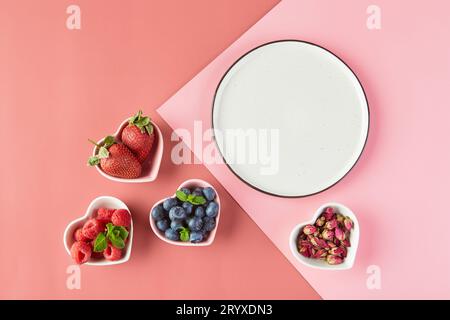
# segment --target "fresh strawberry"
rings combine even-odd
[[[142,167],[140,163],[132,152],[123,144],[115,142],[113,136],[107,136],[104,140],[103,144],[101,146],[92,141],[90,141],[98,146],[98,154],[88,159],[88,164],[92,166],[99,165],[104,172],[112,176],[127,179],[137,178],[141,175]]]
[[[139,111],[138,113],[129,119],[129,124],[122,131],[121,137],[122,141],[136,156],[139,162],[142,163],[147,159],[153,146],[155,138],[154,130],[149,117],[142,116],[142,111]]]

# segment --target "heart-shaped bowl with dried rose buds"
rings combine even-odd
[[[323,205],[317,210],[310,221],[301,223],[294,227],[290,235],[289,243],[292,254],[302,263],[307,266],[318,269],[331,270],[342,270],[351,269],[354,264],[359,242],[360,230],[358,221],[354,213],[347,207],[340,203],[332,202]]]

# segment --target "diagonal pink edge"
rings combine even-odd
[[[285,0],[279,4],[157,110],[171,127],[188,129],[192,138],[201,139],[194,130],[194,120],[202,121],[204,131],[211,127],[211,109],[214,91],[222,75],[234,61],[247,51],[263,43],[280,39],[301,39],[322,45],[339,56],[355,71],[365,88],[371,111],[371,125],[368,143],[362,157],[350,174],[334,187],[320,194],[306,198],[292,199],[278,198],[260,193],[244,184],[222,164],[204,164],[294,266],[324,299],[361,298],[448,298],[450,290],[450,251],[440,249],[435,243],[448,243],[444,232],[424,233],[423,222],[431,217],[441,225],[450,224],[450,216],[443,210],[447,205],[445,192],[450,175],[447,165],[450,160],[450,149],[438,147],[447,143],[442,128],[448,128],[445,120],[450,114],[445,86],[450,80],[449,73],[438,70],[450,70],[450,64],[446,56],[450,50],[450,44],[440,39],[436,28],[450,30],[450,24],[445,17],[445,8],[435,7],[417,27],[408,20],[409,26],[405,27],[403,7],[398,3],[378,1],[383,14],[383,29],[374,31],[366,28],[367,4],[354,0],[352,6],[341,7],[338,2],[320,3],[313,1]],[[358,217],[361,228],[360,244],[354,267],[346,271],[327,271],[311,269],[302,265],[291,255],[288,244],[290,231],[297,223],[308,220],[319,205],[332,201],[340,202],[351,208]],[[369,273],[379,269],[379,287],[370,286],[374,277]],[[419,15],[423,8],[419,3],[408,8]],[[434,46],[433,59],[422,59],[430,53],[426,44]],[[422,107],[432,96],[433,110]],[[202,160],[202,150],[194,147],[194,154]],[[433,85],[429,86],[425,80],[432,81]],[[185,139],[189,147],[193,142]],[[431,158],[434,165],[427,166]],[[204,142],[204,147],[211,143]]]

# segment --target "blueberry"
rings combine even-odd
[[[198,196],[203,196],[203,193],[201,188],[195,188],[192,193],[193,195]]]
[[[206,215],[209,217],[216,217],[218,213],[218,208],[219,210],[218,204],[215,202],[210,202],[207,206],[206,211]]]
[[[215,218],[209,217],[205,217],[204,220],[204,230],[208,232],[213,230],[216,227],[216,223]]]
[[[173,207],[177,205],[177,199],[175,198],[170,198],[166,199],[163,203],[163,208],[167,211],[168,211]]]
[[[189,195],[191,193],[189,188],[183,187],[184,188],[180,188],[180,192],[181,191],[187,195]]]
[[[170,228],[168,228],[165,232],[165,237],[170,240],[174,241],[178,241],[179,239],[179,233],[176,231]]]
[[[193,218],[189,220],[188,225],[190,230],[195,232],[196,231],[200,231],[202,229],[203,225],[203,221],[202,219],[197,217],[193,217]]]
[[[182,220],[186,218],[186,213],[184,209],[182,207],[178,206],[175,206],[171,208],[169,212],[169,218],[172,220],[179,219],[177,220]]]
[[[195,211],[195,216],[201,218],[203,218],[205,215],[205,211],[203,207],[200,206],[196,208]]]
[[[169,221],[166,219],[161,219],[163,220],[158,220],[156,223],[157,228],[162,231],[164,232],[165,231],[169,228]]]
[[[164,210],[162,205],[161,204],[155,207],[154,207],[151,213],[153,219],[158,220],[156,221],[163,219],[165,216]]]
[[[170,228],[176,231],[178,231],[182,229],[184,227],[182,221],[180,220],[173,220],[170,224]]]
[[[203,234],[200,232],[191,232],[190,235],[190,241],[193,243],[197,243],[202,241],[203,239]]]
[[[184,202],[182,205],[182,206],[186,213],[188,215],[192,214],[193,209],[193,205],[192,204],[188,202]]]
[[[209,187],[207,187],[202,190],[204,197],[209,201],[211,201],[215,199],[216,194],[213,188]]]

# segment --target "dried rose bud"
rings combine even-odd
[[[336,238],[341,241],[345,240],[346,236],[344,232],[341,228],[338,227],[334,230]]]
[[[316,241],[318,245],[318,247],[323,248],[327,248],[329,247],[326,241],[324,240],[319,238],[319,239],[316,240]]]
[[[312,247],[312,245],[309,241],[305,240],[301,240],[299,243],[299,246],[302,247]]]
[[[311,225],[306,225],[303,229],[303,233],[307,235],[314,234],[312,233],[316,232],[316,227],[315,227]]]
[[[342,242],[341,240],[341,245],[346,247],[350,247],[351,245],[351,244],[348,238],[346,240],[345,238]]]
[[[333,240],[336,246],[340,246],[341,242],[340,240],[335,237],[334,240]]]
[[[300,246],[299,252],[301,255],[308,258],[311,257],[311,252],[309,248],[305,246],[301,247]]]
[[[318,243],[319,239],[317,237],[311,236],[310,235],[309,240],[313,246],[317,247],[319,246]]]
[[[321,249],[317,251],[312,257],[317,259],[324,258],[327,256],[327,251],[325,249]]]
[[[337,255],[340,256],[344,254],[345,252],[343,248],[341,247],[335,247],[331,249],[330,249],[329,253],[333,255]]]
[[[331,220],[327,222],[326,221],[325,228],[331,230],[335,229],[338,225],[338,223],[336,219],[333,219]]]
[[[342,253],[342,257],[345,257],[343,258],[347,257],[347,252],[348,252],[346,247],[341,246],[340,248],[341,248],[343,252]]]
[[[335,265],[340,264],[344,261],[341,257],[333,255],[328,255],[326,259],[329,264],[331,265]]]
[[[330,248],[332,248],[336,247],[336,244],[334,242],[330,241],[327,242],[327,243]]]
[[[346,217],[344,220],[344,224],[345,228],[349,231],[353,228],[353,222],[350,218]]]
[[[331,220],[334,216],[334,209],[332,207],[329,207],[325,208],[323,215],[327,221]]]
[[[337,214],[336,219],[339,223],[343,223],[344,221],[344,216],[341,214]]]
[[[327,230],[327,229],[323,231],[322,234],[323,239],[328,240],[333,240],[334,236],[334,232],[331,230]]]
[[[316,237],[320,236],[319,235],[319,231],[317,229],[316,233],[315,231],[313,235]]]
[[[322,227],[325,223],[325,218],[323,217],[321,217],[317,219],[315,225],[319,227]]]

